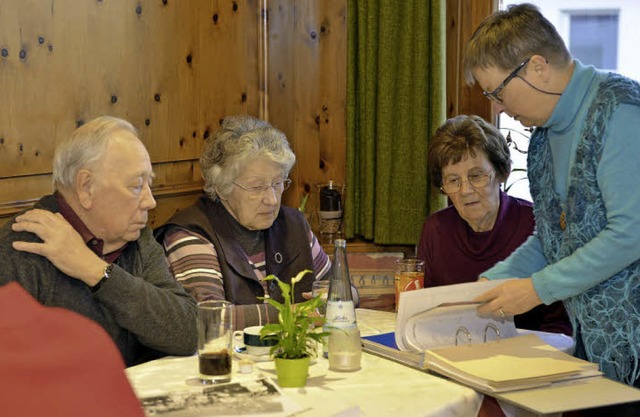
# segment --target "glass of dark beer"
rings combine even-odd
[[[199,376],[202,384],[214,384],[227,382],[231,381],[234,320],[234,307],[229,301],[206,301],[198,303],[198,344]]]

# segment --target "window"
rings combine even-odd
[[[569,47],[571,54],[585,64],[590,64],[602,69],[617,70],[618,48],[618,14],[574,13],[569,12],[570,18],[569,41]]]

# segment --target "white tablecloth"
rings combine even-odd
[[[361,370],[347,373],[328,370],[328,361],[320,356],[311,366],[306,387],[299,389],[287,388],[281,390],[288,405],[280,416],[320,417],[335,416],[347,417],[356,416],[361,417],[392,416],[421,417],[476,416],[482,399],[481,395],[470,389],[428,374],[367,353],[363,353]],[[187,385],[184,381],[197,375],[197,356],[183,358],[165,358],[129,368],[127,374],[135,391],[140,398],[180,391],[190,391],[202,389]],[[359,327],[363,336],[393,331],[395,324],[395,314],[359,308],[357,315]],[[251,374],[237,374],[238,364],[235,360],[233,381],[254,379],[261,374],[276,380],[273,362],[257,362]]]

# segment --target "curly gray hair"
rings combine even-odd
[[[248,115],[238,115],[225,118],[216,134],[205,142],[205,146],[200,162],[203,178],[205,182],[204,190],[212,200],[228,195],[231,191],[235,180],[247,164],[261,157],[269,159],[281,167],[284,176],[288,175],[295,162],[295,156],[289,146],[286,136],[267,122]]]

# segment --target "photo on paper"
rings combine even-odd
[[[164,395],[142,398],[141,402],[146,416],[178,417],[209,416],[213,415],[220,416],[248,415],[261,414],[267,415],[281,413],[284,409],[281,400],[281,395],[274,383],[268,377],[255,380],[231,383],[203,388],[202,391],[195,391],[175,392]]]

